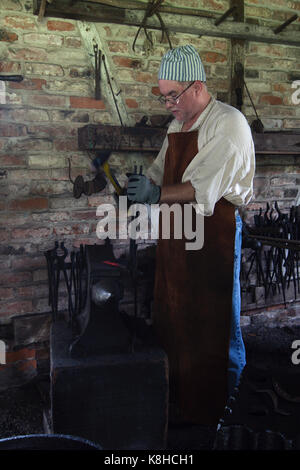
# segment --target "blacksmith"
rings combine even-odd
[[[204,246],[198,250],[186,250],[186,239],[158,239],[153,323],[160,342],[168,356],[170,372],[170,418],[183,423],[193,423],[215,425],[222,415],[227,398],[239,381],[240,375],[246,363],[245,350],[240,327],[240,290],[239,277],[242,222],[237,208],[248,203],[253,195],[253,178],[255,170],[255,155],[251,131],[243,114],[236,109],[215,99],[207,89],[205,72],[200,56],[193,46],[189,45],[175,48],[167,52],[162,59],[158,76],[161,102],[174,116],[159,154],[146,175],[130,176],[128,184],[128,196],[130,200],[142,203],[155,204],[189,203],[204,215]]]

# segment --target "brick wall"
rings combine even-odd
[[[0,339],[7,343],[7,364],[1,367],[0,388],[27,379],[47,367],[50,312],[48,301],[47,273],[44,251],[53,247],[56,240],[65,242],[68,248],[77,247],[82,243],[101,243],[96,236],[96,209],[99,204],[113,201],[112,186],[108,185],[101,193],[74,199],[68,171],[68,159],[71,159],[73,180],[80,173],[87,179],[93,178],[89,155],[78,150],[77,129],[85,125],[98,123],[119,125],[115,110],[111,104],[108,85],[103,71],[102,76],[102,100],[94,100],[94,73],[91,60],[76,21],[48,18],[39,23],[32,13],[32,2],[28,0],[2,0],[0,10],[0,74],[23,74],[25,79],[19,83],[6,82],[0,98],[0,262],[2,267],[0,278]],[[160,43],[161,32],[153,32],[154,48],[148,48],[143,32],[139,35],[134,53],[132,46],[137,29],[113,24],[98,24],[97,29],[105,50],[115,88],[121,90],[120,96],[126,117],[125,125],[133,125],[143,117],[164,114],[165,110],[157,102],[158,90],[156,76],[161,57],[168,47],[167,41]],[[295,47],[275,46],[251,42],[246,45],[246,80],[259,114],[266,127],[280,129],[300,128],[300,107],[291,102],[292,82],[298,78],[299,62],[299,50]],[[287,207],[298,198],[299,165],[296,157],[268,157],[258,157],[254,199],[244,216],[250,220],[259,206],[267,200],[278,200],[282,207]],[[230,86],[230,41],[222,38],[202,37],[178,33],[171,37],[173,46],[190,43],[200,51],[207,73],[209,90],[218,98],[228,101]],[[260,24],[278,25],[300,9],[300,2],[289,2],[287,7],[285,0],[274,0],[261,7],[257,1],[246,2],[245,14],[248,20]],[[122,184],[135,163],[149,165],[155,155],[115,154],[111,157],[110,162]],[[228,2],[220,0],[184,1],[173,0],[170,4],[221,12],[228,8]],[[114,246],[117,257],[128,249],[128,242],[116,241]],[[244,111],[250,123],[255,116],[246,95]],[[299,32],[299,21],[289,27]]]

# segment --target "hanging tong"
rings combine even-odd
[[[93,50],[94,48],[95,64],[95,100],[100,100],[101,98],[100,81],[101,83],[101,50],[99,50],[98,45],[94,44]]]
[[[115,106],[117,111],[121,126],[124,127],[121,116],[116,97],[121,91],[121,90],[119,91],[117,95],[114,93],[111,81],[107,67],[104,54],[103,56],[102,54],[102,59],[104,66],[107,78],[108,83],[111,91]]]

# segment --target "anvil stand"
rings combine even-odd
[[[101,445],[102,449],[143,449],[164,449],[166,445],[167,433],[168,389],[168,365],[165,353],[154,344],[138,343],[138,347],[132,348],[131,332],[124,323],[118,309],[118,302],[122,295],[120,287],[120,269],[113,264],[117,264],[112,251],[103,252],[104,245],[85,246],[86,258],[86,301],[83,309],[75,319],[75,333],[65,320],[58,319],[52,323],[50,342],[50,399],[51,403],[50,420],[50,433],[73,435],[84,438]],[[103,258],[108,264],[104,263],[105,273],[103,267]]]

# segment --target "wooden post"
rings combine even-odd
[[[245,40],[232,38],[231,41],[231,79],[230,100],[230,104],[240,110],[242,109],[243,102],[244,80],[244,57],[245,53],[244,48],[245,44]],[[236,7],[233,11],[233,16],[235,21],[240,22],[244,22],[244,0],[231,0],[230,5],[232,7]]]

